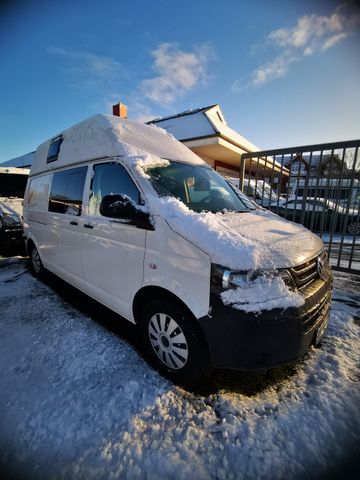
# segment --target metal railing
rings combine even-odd
[[[311,145],[254,152],[246,153],[241,156],[239,187],[260,205],[289,220],[302,224],[321,237],[325,244],[333,269],[360,274],[360,139],[333,143]]]

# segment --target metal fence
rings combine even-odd
[[[359,150],[360,140],[277,149],[243,154],[241,158],[239,184],[241,189],[259,204],[277,214],[297,223],[301,223],[321,237],[325,244],[333,269],[360,274],[360,154]]]

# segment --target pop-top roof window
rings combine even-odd
[[[62,136],[55,138],[51,143],[49,147],[47,158],[47,163],[49,163],[53,162],[57,160],[63,138]]]

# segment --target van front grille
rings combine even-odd
[[[326,252],[323,251],[320,255],[298,266],[289,269],[294,281],[297,288],[301,291],[307,287],[315,280],[320,278],[318,270],[318,259],[319,257],[322,261],[327,272],[329,268]]]
[[[302,321],[304,332],[305,334],[311,330],[314,326],[322,322],[324,318],[328,315],[330,307],[331,297],[331,291],[325,295],[322,299],[314,308],[307,312]]]

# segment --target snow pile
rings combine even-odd
[[[258,278],[234,289],[227,290],[221,293],[222,302],[226,305],[230,305],[234,308],[248,312],[260,312],[263,310],[270,310],[274,308],[279,308],[300,307],[305,301],[302,295],[289,289],[285,284],[282,278],[273,276],[259,276]]]
[[[109,311],[98,307],[86,297],[61,283],[50,283],[50,287],[32,278],[22,264],[0,260],[0,417],[0,470],[4,478],[97,480],[108,479],[197,479],[201,480],[282,479],[293,480],[323,478],[337,467],[344,469],[335,478],[359,478],[346,471],[341,463],[360,444],[359,388],[360,316],[359,284],[354,285],[353,293],[335,290],[329,326],[320,348],[310,350],[303,361],[281,369],[272,369],[265,374],[253,373],[221,372],[214,377],[211,393],[193,394],[175,386],[157,374],[126,339],[124,323],[117,316],[109,323]],[[341,276],[340,287],[345,283]]]

